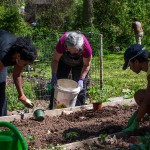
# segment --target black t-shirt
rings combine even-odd
[[[13,51],[12,53],[11,47],[15,42],[17,39],[18,38],[14,35],[13,35],[10,33],[4,30],[0,29],[0,60],[3,64],[5,66],[12,66],[16,63],[12,61],[12,57]]]

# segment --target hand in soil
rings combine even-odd
[[[23,95],[18,99],[28,108],[33,108],[34,106],[34,104],[28,99],[27,99],[25,95]]]

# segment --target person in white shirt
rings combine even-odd
[[[136,17],[133,18],[132,27],[132,34],[134,31],[135,39],[137,44],[141,44],[141,42],[143,35],[144,34],[143,29],[141,24]]]

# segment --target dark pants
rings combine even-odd
[[[0,72],[0,116],[7,116],[7,106],[6,91],[6,81],[7,71],[7,67],[4,67]]]
[[[2,82],[1,84],[0,82],[0,116],[7,116],[7,102],[5,90],[6,90],[6,82]]]
[[[68,78],[70,72],[71,70],[72,76],[72,80],[76,81],[77,83],[79,80],[81,75],[81,71],[83,66],[82,65],[78,66],[72,67],[66,64],[62,61],[60,60],[58,65],[57,74],[57,79],[63,79]],[[86,84],[88,80],[88,73],[83,82],[83,88],[78,95],[77,98],[76,106],[80,106],[85,104],[86,98]],[[53,107],[54,90],[55,89],[52,89],[51,94],[50,103],[49,108],[52,109]]]

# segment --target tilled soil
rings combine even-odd
[[[119,132],[125,127],[126,127],[127,123],[128,120],[131,115],[137,108],[136,106],[122,106],[118,105],[116,106],[108,106],[104,107],[100,110],[93,112],[93,110],[84,110],[72,113],[68,115],[67,114],[63,114],[60,116],[53,117],[45,116],[45,119],[41,122],[34,120],[34,118],[25,119],[21,120],[14,120],[12,123],[18,128],[25,138],[28,144],[30,150],[41,148],[45,148],[49,146],[50,145],[54,145],[60,144],[60,145],[77,141],[81,141],[87,139],[97,137],[101,134],[101,135],[106,134],[110,134],[114,133]],[[130,146],[126,143],[125,144],[126,139],[121,139],[118,143],[112,144],[105,143],[101,144],[97,143],[96,142],[95,147],[98,147],[98,149],[102,149],[102,147],[106,148],[106,149],[114,149],[114,145],[117,150],[121,147],[126,147]],[[133,134],[137,135],[141,135],[145,133],[146,132],[150,131],[149,124],[148,122],[143,122],[145,123],[141,123],[141,129],[137,132]]]

